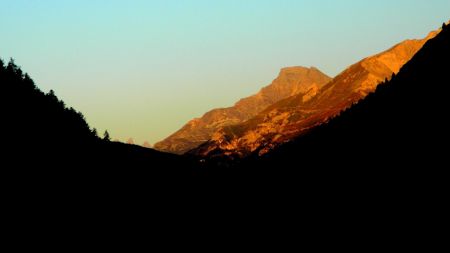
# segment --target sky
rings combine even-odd
[[[4,61],[14,57],[16,63],[33,78],[38,87],[45,91],[53,89],[58,97],[84,114],[89,124],[100,132],[107,129],[113,138],[124,141],[131,137],[138,145],[146,141],[153,143],[163,139],[180,128],[190,119],[201,116],[210,109],[231,106],[239,99],[253,94],[276,78],[281,68],[289,66],[314,66],[330,76],[334,76],[351,64],[367,56],[384,50],[403,40],[410,38],[421,38],[450,19],[450,0],[379,0],[375,1],[343,0],[120,0],[0,0],[0,56]]]

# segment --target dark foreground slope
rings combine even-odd
[[[440,172],[448,165],[448,151],[447,147],[449,126],[447,118],[449,109],[448,101],[448,88],[450,84],[450,30],[448,24],[437,37],[428,41],[420,51],[390,80],[379,85],[376,91],[340,115],[293,141],[268,154],[261,159],[251,158],[236,167],[247,168],[252,164],[251,174],[258,168],[269,174],[296,174],[301,175],[320,174],[326,177],[335,177],[335,180],[350,178],[364,182],[368,180],[385,180],[391,178],[406,180],[410,177],[418,178]]]
[[[143,180],[157,176],[184,177],[193,172],[194,164],[190,161],[182,157],[136,146],[107,141],[100,138],[87,124],[82,114],[67,106],[51,92],[45,94],[36,87],[32,79],[11,61],[6,67],[0,60],[1,114],[3,132],[2,145],[2,172],[23,173],[23,177],[33,177],[57,181],[74,180],[82,179],[86,180],[97,177],[108,177],[125,179],[128,177]]]

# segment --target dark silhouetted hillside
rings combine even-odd
[[[12,154],[17,153],[22,153],[28,155],[40,154],[44,155],[48,151],[62,151],[61,144],[67,151],[76,149],[80,145],[96,142],[97,138],[91,130],[85,120],[83,115],[72,108],[67,108],[64,103],[58,99],[52,90],[46,94],[39,90],[35,85],[32,79],[26,74],[12,61],[6,66],[0,61],[0,81],[2,89],[1,93],[3,121],[8,131],[6,144],[13,146],[15,150],[10,150]]]
[[[0,60],[1,114],[3,128],[2,153],[6,165],[1,167],[3,171],[14,173],[21,171],[27,176],[65,182],[64,179],[86,179],[98,177],[127,178],[135,178],[144,181],[154,176],[186,177],[193,171],[194,164],[183,157],[164,153],[134,145],[130,145],[106,140],[97,136],[96,130],[90,128],[82,114],[74,109],[65,105],[63,101],[59,100],[53,91],[45,93],[38,89],[31,78],[26,74],[12,60],[6,65]]]

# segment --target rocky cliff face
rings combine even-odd
[[[161,151],[182,154],[190,150],[211,139],[214,133],[224,127],[241,123],[252,118],[269,106],[285,98],[298,94],[310,94],[304,99],[309,99],[313,96],[327,83],[332,79],[313,67],[309,68],[301,67],[289,67],[281,70],[278,77],[270,84],[254,95],[240,100],[233,107],[225,108],[215,109],[206,113],[200,118],[194,119],[189,122],[179,130],[164,140],[155,144],[154,148]]]
[[[196,155],[213,157],[217,156],[242,157],[254,153],[261,155],[266,153],[281,143],[286,142],[306,132],[310,129],[327,121],[361,99],[374,90],[380,82],[391,77],[393,73],[398,73],[401,67],[412,58],[428,39],[435,37],[438,32],[432,32],[425,38],[421,40],[407,40],[379,54],[364,59],[348,68],[319,90],[313,86],[298,92],[297,94],[281,100],[273,104],[252,118],[242,123],[223,127],[213,134],[208,142],[189,152]]]

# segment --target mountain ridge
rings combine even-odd
[[[406,40],[380,53],[365,58],[350,66],[339,74],[328,83],[312,98],[305,99],[306,93],[300,93],[279,101],[249,120],[240,124],[225,127],[216,132],[210,140],[197,148],[188,153],[205,157],[210,156],[243,157],[255,152],[261,155],[265,154],[275,147],[294,138],[327,121],[374,91],[379,83],[390,78],[394,74],[398,73],[401,67],[413,57],[428,40],[435,37],[440,30],[431,32],[424,39]]]
[[[291,95],[309,91],[312,88],[319,89],[332,79],[313,66],[309,68],[298,66],[294,67],[286,67],[281,69],[277,78],[273,80],[271,84],[263,88],[257,93],[251,96],[241,99],[232,106],[225,108],[217,108],[205,113],[202,117],[191,120],[179,130],[162,141],[155,144],[154,148],[161,151],[182,154],[194,148],[208,140],[212,137],[213,133],[223,127],[243,122],[251,118],[272,104]]]
[[[369,178],[358,178],[358,180],[385,180],[389,178],[395,184],[408,181],[407,177],[412,177],[424,183],[437,181],[436,173],[440,173],[442,166],[448,160],[444,150],[440,144],[447,143],[445,138],[448,134],[448,123],[440,118],[447,112],[448,65],[450,57],[450,28],[448,24],[441,32],[430,38],[418,52],[408,62],[404,64],[399,72],[389,80],[385,80],[377,86],[376,90],[360,101],[326,123],[262,156],[248,157],[247,161],[237,167],[244,167],[249,162],[259,168],[287,167],[297,160],[302,160],[302,171],[297,173],[306,173],[311,166],[330,168],[337,172],[332,176],[343,176],[350,168],[354,172],[364,173]],[[417,181],[411,180],[411,189],[418,186]],[[440,92],[429,92],[436,89]],[[356,173],[347,176],[355,177]],[[428,175],[432,177],[423,178]],[[317,160],[326,157],[321,161]]]

